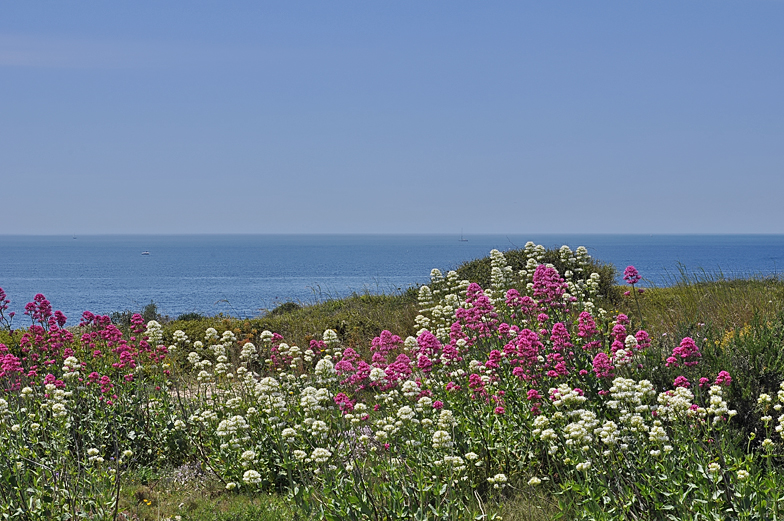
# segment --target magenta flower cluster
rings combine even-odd
[[[539,265],[535,270],[533,276],[533,297],[539,300],[541,306],[546,308],[563,309],[567,306],[561,299],[566,291],[568,286],[555,269],[544,265]]]
[[[145,324],[140,314],[134,314],[131,320],[131,336],[126,339],[121,331],[113,324],[108,316],[101,316],[85,311],[79,324],[80,337],[76,338],[73,331],[65,328],[67,320],[61,310],[53,311],[51,304],[42,294],[37,294],[32,301],[25,306],[25,314],[31,317],[33,323],[19,338],[18,353],[11,353],[5,345],[0,344],[0,375],[11,389],[18,389],[21,384],[31,385],[52,383],[58,387],[65,387],[63,380],[59,376],[71,370],[63,367],[63,361],[70,357],[76,357],[80,360],[78,369],[80,373],[76,378],[77,385],[87,388],[94,386],[100,389],[100,400],[110,405],[117,399],[116,389],[118,382],[125,383],[134,381],[134,370],[140,363],[155,364],[163,361],[169,352],[165,345],[149,345]],[[166,368],[162,373],[165,378],[171,375]]]
[[[690,337],[684,337],[681,342],[680,345],[674,348],[670,357],[667,358],[665,365],[668,367],[679,367],[681,364],[686,367],[689,367],[697,365],[701,356],[699,349],[694,340]]]
[[[641,277],[639,273],[635,267],[630,265],[624,271],[624,279],[629,285],[634,285],[640,281]]]

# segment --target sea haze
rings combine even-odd
[[[485,256],[493,248],[504,250],[524,246],[528,240],[550,247],[585,245],[593,257],[616,266],[621,271],[628,265],[636,265],[647,285],[671,285],[682,267],[691,272],[730,276],[778,276],[784,264],[784,235],[531,235],[466,235],[463,242],[458,235],[204,235],[170,236],[0,236],[0,282],[17,314],[15,326],[27,325],[27,317],[22,315],[24,305],[38,293],[43,293],[55,308],[63,311],[73,325],[84,310],[104,314],[128,309],[137,311],[153,300],[161,313],[174,317],[187,312],[253,317],[286,301],[307,303],[345,296],[354,292],[394,292],[428,281],[431,268],[452,269],[465,261]]]

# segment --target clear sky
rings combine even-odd
[[[187,233],[590,233],[784,233],[784,2],[780,0],[579,1],[283,1],[0,1],[0,234]]]

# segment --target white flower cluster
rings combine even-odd
[[[491,299],[494,306],[498,307],[505,304],[505,296],[506,290],[513,286],[515,282],[515,275],[512,268],[507,265],[507,261],[504,255],[496,249],[490,251],[491,271],[491,285],[490,289],[494,298]]]
[[[243,467],[247,467],[256,461],[256,453],[251,450],[245,450],[240,457],[241,463]]]
[[[338,335],[333,329],[328,329],[324,331],[322,338],[324,342],[329,346],[331,346],[339,343]]]
[[[657,443],[663,443],[670,440],[660,420],[655,420],[652,427],[650,428],[649,437],[649,441]]]
[[[252,470],[247,470],[243,475],[243,481],[247,484],[257,484],[261,482],[262,478],[259,472]]]
[[[553,428],[549,428],[550,420],[545,414],[540,414],[534,420],[532,434],[542,440],[547,441],[554,442],[558,440],[558,436]]]
[[[624,407],[635,410],[644,402],[656,396],[655,390],[651,382],[647,380],[641,380],[637,383],[632,379],[618,377],[613,380],[610,390],[610,396],[614,399],[606,404],[615,409],[623,408]],[[646,406],[644,410],[649,410]]]
[[[610,445],[614,445],[618,443],[620,431],[616,423],[610,420],[606,420],[602,427],[595,430],[594,432],[601,440],[603,444]]]
[[[409,398],[414,398],[420,393],[420,389],[416,382],[412,380],[407,380],[402,384],[401,389],[403,395]]]
[[[415,410],[419,413],[432,412],[437,412],[432,407],[433,400],[428,396],[421,396],[417,401],[415,406]]]
[[[386,418],[381,418],[375,421],[375,426],[380,429],[375,432],[375,437],[380,441],[387,440],[388,436],[396,434],[403,424],[402,420],[397,420],[393,417],[384,417]]]
[[[436,460],[435,465],[439,466],[441,465],[448,466],[453,472],[458,473],[464,471],[466,468],[465,462],[462,457],[456,456],[452,456],[448,455],[444,456],[442,460]]]
[[[196,410],[189,418],[189,422],[193,424],[199,423],[204,424],[208,424],[217,420],[218,416],[215,412],[210,409],[207,409],[203,411]]]
[[[432,437],[432,446],[434,449],[438,449],[451,447],[452,443],[450,434],[444,430],[437,430]]]
[[[567,408],[579,405],[585,402],[587,398],[579,393],[575,389],[570,388],[568,384],[564,383],[555,388],[550,388],[549,393],[553,398],[552,404],[558,408],[563,407]]]
[[[579,471],[586,471],[590,469],[592,464],[590,460],[585,461],[577,464],[576,466],[576,470]]]
[[[148,338],[147,341],[151,346],[156,347],[162,343],[163,337],[163,329],[160,323],[154,320],[152,320],[147,323],[147,328],[145,334]]]
[[[218,340],[219,337],[216,329],[211,327],[205,331],[205,341],[208,342],[214,341]]]
[[[410,421],[415,418],[415,414],[414,410],[410,407],[406,405],[398,409],[397,413],[397,417],[405,421]]]
[[[273,412],[285,409],[287,405],[282,391],[281,384],[274,377],[264,377],[256,384],[254,390],[258,403],[261,407],[263,412],[268,415],[274,414]]]
[[[228,442],[221,445],[222,450],[230,446],[234,448],[239,448],[242,444],[250,441],[250,436],[242,435],[243,431],[247,430],[249,426],[244,417],[240,415],[221,420],[215,432],[216,435],[222,438],[229,438]]]
[[[657,395],[651,381],[643,380],[636,382],[632,379],[618,377],[613,380],[613,384],[610,389],[611,400],[606,403],[609,407],[618,411],[621,430],[627,430],[634,433],[648,431],[644,418],[649,418],[651,407],[643,402],[650,401]]]
[[[258,354],[256,347],[253,343],[248,342],[244,344],[242,349],[240,353],[240,359],[249,362],[256,359]]]
[[[376,382],[381,380],[385,378],[386,374],[384,370],[380,368],[376,367],[372,367],[374,368],[370,371],[369,377],[372,382]]]
[[[304,410],[306,414],[308,414],[326,409],[322,403],[330,401],[331,397],[330,391],[327,389],[322,387],[317,389],[311,386],[307,386],[301,391],[300,398],[300,405]]]
[[[573,412],[569,415],[580,419],[579,420],[571,422],[564,427],[565,444],[568,446],[576,445],[583,446],[590,444],[593,440],[591,433],[595,430],[599,423],[595,413],[591,411],[581,409]]]
[[[295,441],[297,434],[295,429],[290,427],[285,427],[281,432],[281,437],[288,443],[292,443]]]
[[[332,452],[331,452],[325,448],[321,448],[317,447],[312,452],[310,458],[313,462],[321,464],[326,463],[332,455]]]
[[[784,381],[780,385],[780,389],[777,394],[779,402],[772,408],[778,412],[782,410],[782,404],[784,404]],[[784,438],[784,413],[778,417],[778,424],[775,428],[775,430],[779,435],[780,437]]]
[[[634,363],[633,355],[633,351],[629,349],[622,349],[617,350],[612,357],[612,361],[615,366],[619,368],[625,367],[629,367]]]
[[[58,418],[65,418],[68,414],[66,404],[66,398],[71,396],[72,392],[67,392],[56,388],[55,384],[46,384],[45,387],[47,394],[51,397],[51,402],[41,405],[45,408],[48,407],[52,412],[53,417]]]
[[[325,421],[319,420],[315,420],[311,418],[305,418],[304,422],[309,428],[310,434],[315,438],[321,439],[326,440],[330,430],[328,426]]]
[[[241,407],[243,402],[242,398],[238,397],[234,397],[236,398],[231,398],[227,400],[225,405],[229,409],[235,410]]]
[[[693,403],[694,396],[692,392],[685,387],[679,387],[672,391],[667,391],[659,394],[657,399],[659,406],[657,410],[659,417],[669,421],[674,421],[689,414]]]
[[[450,430],[457,425],[457,420],[456,420],[452,411],[447,409],[441,409],[438,419],[437,424],[438,428],[444,430]]]
[[[328,355],[316,362],[315,373],[316,375],[323,378],[327,378],[333,376],[336,372],[333,364],[329,355]]]
[[[725,415],[730,418],[736,415],[737,411],[729,409],[727,404],[723,397],[722,387],[718,385],[712,385],[709,392],[710,395],[709,404],[706,410],[706,413],[713,416],[713,423],[716,424],[723,420]]]
[[[454,319],[454,314],[457,308],[461,306],[465,297],[465,291],[469,285],[469,281],[460,279],[455,271],[449,271],[445,278],[438,269],[432,269],[430,286],[421,286],[418,295],[418,301],[420,313],[415,320],[416,324],[422,329],[427,329],[431,331],[442,341],[448,341],[449,337],[450,326]]]
[[[101,457],[99,449],[95,448],[91,448],[87,450],[88,460],[90,463],[100,464],[104,463],[104,458]]]
[[[176,330],[173,335],[175,343],[169,346],[168,348],[170,352],[176,352],[180,346],[185,346],[191,343],[189,339],[188,339],[187,335],[184,331],[180,330]]]
[[[505,474],[499,473],[492,477],[488,477],[487,480],[490,484],[492,484],[495,489],[503,488],[506,484],[508,480]]]
[[[63,373],[62,378],[65,380],[72,379],[78,377],[80,374],[81,365],[77,358],[73,356],[70,356],[64,360],[62,369]]]

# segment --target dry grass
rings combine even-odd
[[[246,495],[227,492],[221,482],[200,470],[198,466],[190,465],[181,467],[151,476],[141,472],[131,476],[123,487],[120,500],[120,519],[138,521],[166,521],[178,519],[185,521],[288,521],[295,518],[284,497],[273,494],[260,494]]]
[[[698,275],[685,273],[670,287],[651,288],[638,296],[644,325],[650,333],[659,336],[665,333],[672,335],[699,324],[706,324],[716,329],[731,330],[742,328],[756,318],[763,321],[773,320],[784,307],[784,281],[779,278],[728,279],[703,273]],[[626,297],[621,306],[622,311],[634,319],[640,319],[633,297]]]

